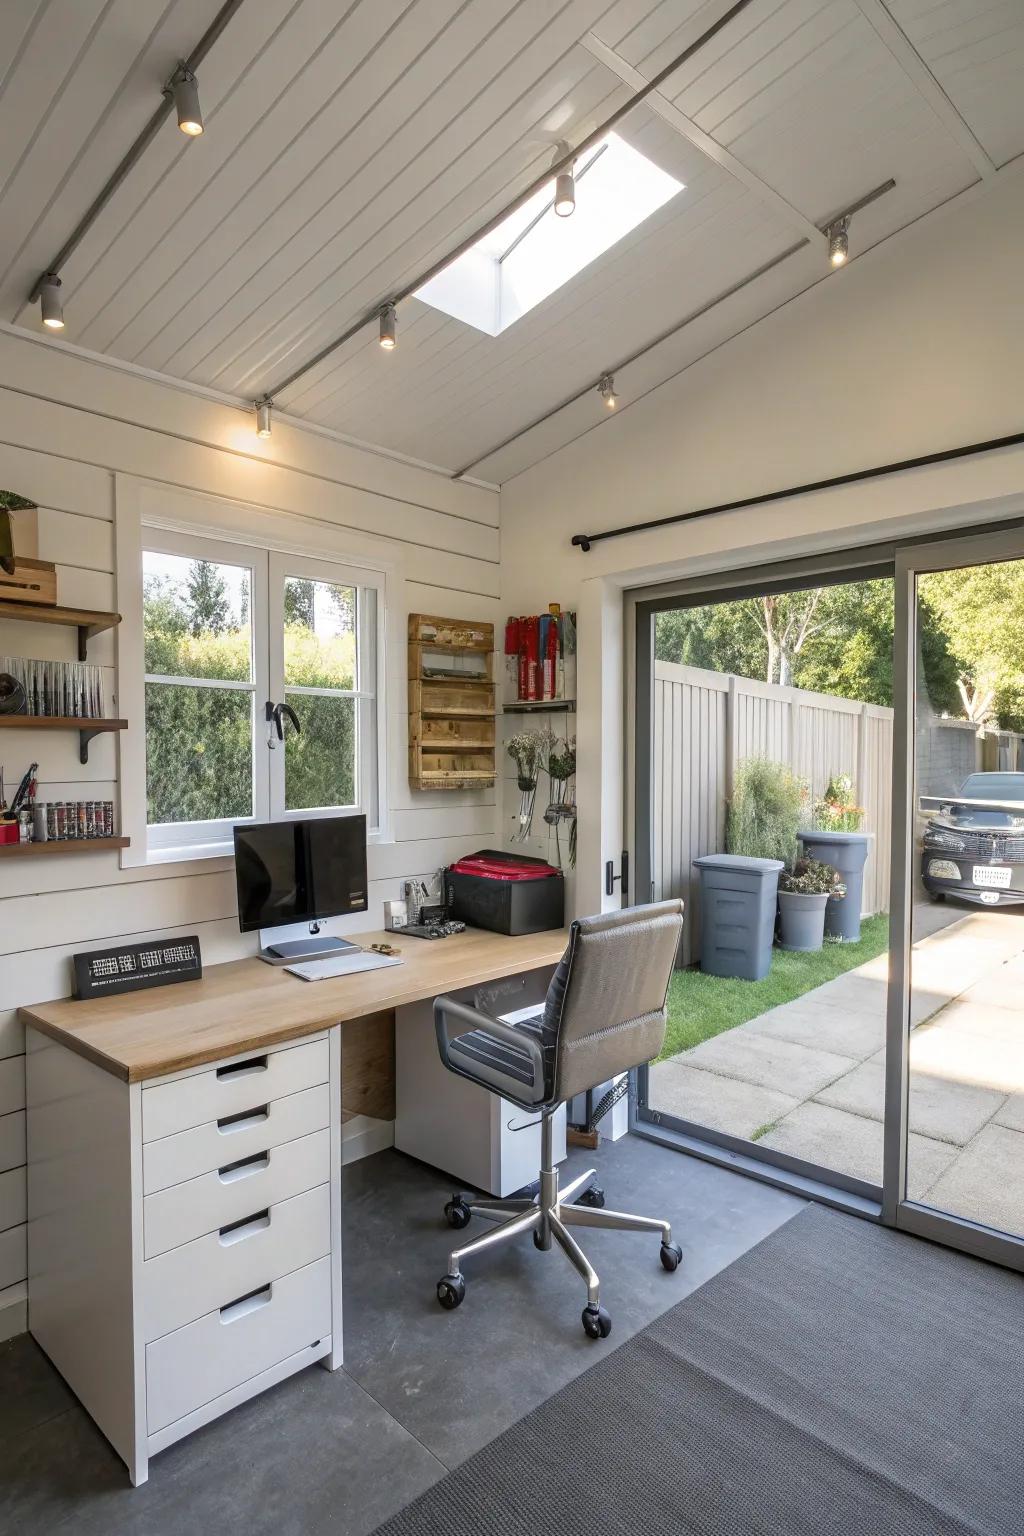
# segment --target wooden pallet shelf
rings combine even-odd
[[[496,732],[497,710],[494,679],[494,625],[483,621],[467,621],[410,613],[408,629],[409,653],[409,775],[412,788],[448,790],[491,787],[496,781]],[[439,657],[443,658],[445,676],[435,676]]]

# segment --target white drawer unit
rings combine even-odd
[[[144,1194],[148,1195],[265,1152],[297,1138],[328,1127],[330,1119],[330,1094],[327,1082],[284,1097],[250,1105],[243,1110],[143,1145]]]
[[[331,1177],[331,1137],[328,1129],[273,1147],[143,1198],[144,1251],[146,1260],[243,1218],[256,1211],[324,1182]]]
[[[29,1249],[31,1332],[125,1463],[134,1485],[147,1480],[150,1457],[274,1384],[319,1360],[332,1371],[341,1365],[341,1028],[320,1025],[313,1036],[135,1083],[31,1026],[27,1031],[26,1077],[29,1112]]]
[[[326,1183],[263,1209],[254,1208],[248,1216],[145,1262],[143,1279],[144,1337],[149,1344],[233,1300],[331,1253],[330,1184]]]
[[[329,1257],[254,1289],[146,1347],[146,1401],[148,1434],[155,1434],[281,1362],[316,1346],[330,1335],[332,1323],[331,1266]]]
[[[144,1141],[149,1142],[207,1123],[240,1114],[249,1108],[329,1081],[329,1051],[327,1039],[318,1039],[271,1051],[245,1055],[211,1067],[142,1088],[142,1128]]]

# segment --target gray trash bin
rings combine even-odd
[[[830,897],[826,906],[825,935],[847,942],[855,942],[860,939],[864,870],[873,834],[862,832],[834,831],[801,831],[798,837],[807,855],[832,866],[839,872],[846,886],[846,897]]]
[[[709,974],[755,981],[767,976],[770,967],[776,915],[778,877],[784,866],[782,861],[721,853],[702,856],[693,861],[699,872],[701,896],[701,970]]]

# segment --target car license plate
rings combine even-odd
[[[972,881],[975,886],[1002,889],[1009,889],[1012,873],[1011,868],[1007,866],[976,866],[972,869]]]

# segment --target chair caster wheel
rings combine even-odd
[[[465,1297],[466,1290],[464,1278],[461,1274],[456,1276],[445,1276],[437,1284],[437,1297],[440,1304],[445,1310],[453,1310],[459,1306]]]
[[[592,1339],[604,1338],[608,1337],[611,1331],[612,1321],[610,1315],[603,1307],[587,1305],[582,1311],[582,1322],[585,1333]]]
[[[605,1208],[605,1192],[600,1188],[593,1186],[581,1194],[575,1202],[580,1205],[596,1208]]]
[[[457,1195],[446,1203],[444,1209],[444,1216],[449,1227],[459,1230],[466,1228],[471,1220],[471,1210],[461,1196]]]
[[[679,1245],[674,1243],[662,1243],[660,1251],[661,1263],[665,1270],[673,1272],[678,1268],[682,1260],[682,1251]]]

